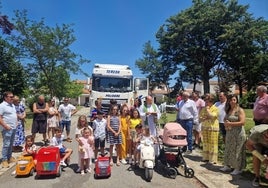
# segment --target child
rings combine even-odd
[[[156,141],[154,137],[150,134],[150,130],[149,127],[145,127],[140,135],[137,139],[136,142],[139,143],[143,142],[147,145],[152,145],[153,147],[153,145]],[[137,158],[136,164],[139,163],[140,157],[141,144],[140,144],[137,146],[136,153],[137,151],[136,156],[136,160]]]
[[[55,134],[51,141],[50,145],[53,146],[58,147],[60,151],[61,156],[62,154],[64,155],[60,162],[60,165],[63,166],[67,166],[65,162],[64,161],[69,158],[72,153],[73,150],[69,148],[66,148],[63,144],[63,139],[64,135],[62,135],[62,132],[60,128],[58,127],[56,127],[54,131],[55,131]]]
[[[134,143],[135,147],[133,150],[134,150],[134,164],[138,163],[139,159],[139,152],[137,150],[137,141],[139,141],[140,137],[141,139],[142,133],[143,131],[142,126],[143,125],[139,124],[137,125],[136,125],[135,129],[136,133],[136,137],[133,143]]]
[[[80,161],[81,175],[84,175],[86,171],[87,172],[91,173],[90,162],[90,161],[93,156],[94,142],[94,138],[92,135],[92,131],[89,127],[85,127],[82,132],[82,137],[79,138],[79,157]]]
[[[37,152],[37,147],[34,143],[34,139],[32,135],[27,135],[25,139],[26,141],[25,145],[22,151],[22,155],[25,156],[33,156],[33,158],[35,158],[36,150]]]
[[[75,132],[75,137],[76,141],[80,144],[79,145],[81,144],[82,147],[82,145],[80,141],[79,138],[82,137],[82,132],[85,127],[87,127],[91,128],[88,124],[87,117],[84,115],[80,115],[82,116],[79,116],[76,129]],[[81,161],[82,160],[78,159],[78,169],[75,171],[78,173],[82,172],[81,171],[81,167],[80,163]],[[78,150],[78,156],[79,154],[79,148]],[[91,161],[90,162],[91,164]]]
[[[115,144],[116,146],[116,150],[117,160],[116,165],[119,166],[120,166],[119,157],[118,153],[120,150],[120,145],[122,142],[121,128],[121,124],[120,117],[118,111],[118,106],[115,104],[111,106],[109,114],[107,120],[107,127],[108,131],[107,132],[107,136],[108,140],[107,141],[110,145],[109,151],[110,155],[110,166],[113,166],[113,148]]]
[[[131,115],[129,122],[129,148],[128,146],[129,152],[128,150],[129,156],[129,164],[132,164],[132,156],[134,153],[136,147],[136,143],[137,135],[136,126],[141,124],[142,120],[140,117],[140,115],[138,109],[133,109]],[[134,157],[135,159],[135,154]]]
[[[47,131],[48,141],[50,142],[51,139],[55,133],[54,129],[59,126],[59,113],[55,106],[55,100],[53,99],[51,100],[50,100],[48,113],[47,124],[48,129]]]
[[[99,148],[102,155],[104,155],[105,144],[106,130],[107,123],[106,119],[103,118],[104,114],[102,111],[98,110],[97,113],[97,119],[94,120],[93,123],[94,136],[95,150],[94,149],[95,161],[96,161],[98,153]]]
[[[22,150],[22,155],[25,156],[32,156],[34,161],[35,166],[37,162],[36,160],[35,157],[37,151],[37,147],[34,143],[34,139],[32,135],[29,135],[25,137],[25,144]],[[11,175],[16,175],[16,170],[12,172]]]

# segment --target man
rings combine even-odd
[[[2,133],[3,142],[2,153],[2,167],[5,168],[9,168],[9,163],[15,162],[16,161],[14,157],[12,157],[12,148],[15,136],[16,129],[17,125],[17,115],[15,107],[13,104],[13,100],[14,96],[12,92],[7,91],[3,93],[3,97],[4,99],[2,103],[0,105],[0,129]]]
[[[253,112],[253,116],[255,124],[256,125],[264,124],[268,123],[268,100],[267,87],[261,85],[257,87],[256,92],[258,97],[257,97],[255,102],[254,105]]]
[[[246,143],[246,146],[248,150],[252,152],[253,156],[253,168],[255,175],[255,177],[252,183],[252,185],[255,187],[259,187],[260,175],[261,162],[262,162],[266,165],[268,165],[268,125],[266,124],[262,124],[257,126],[256,126],[251,129],[249,137]]]
[[[177,104],[176,108],[178,112],[178,123],[185,129],[187,133],[188,151],[186,151],[186,154],[188,154],[192,153],[192,148],[193,150],[192,144],[192,140],[193,124],[197,124],[198,120],[198,113],[195,102],[193,100],[189,99],[190,96],[189,92],[184,91],[182,94],[182,100]]]
[[[201,124],[198,120],[195,124],[194,122],[193,128],[194,138],[195,138],[194,147],[200,147],[201,137]],[[199,97],[199,93],[197,92],[193,92],[192,95],[192,100],[195,102],[198,114],[198,116],[200,111],[204,106],[205,108],[205,101]]]
[[[33,111],[34,115],[33,116],[32,130],[32,134],[34,141],[35,139],[36,133],[39,133],[43,135],[44,146],[48,144],[47,135],[47,113],[49,109],[48,103],[45,102],[45,98],[42,94],[38,97],[38,101],[33,104]]]
[[[217,101],[214,105],[218,108],[219,114],[218,118],[219,122],[220,131],[222,135],[223,143],[225,143],[226,132],[224,124],[224,119],[226,114],[225,110],[226,100],[227,102],[227,97],[225,93],[224,92],[220,92],[219,95],[219,101]]]
[[[70,137],[70,132],[71,120],[71,116],[75,114],[77,111],[76,107],[73,105],[69,103],[69,98],[64,97],[64,103],[60,105],[58,110],[60,114],[60,118],[61,118],[60,124],[62,132],[63,133],[65,126],[67,138],[66,141],[68,142],[72,142],[72,139]]]
[[[141,110],[140,115],[143,121],[143,125],[145,126],[149,126],[150,133],[152,136],[156,136],[157,134],[156,129],[157,121],[160,119],[161,115],[161,114],[157,106],[153,102],[153,98],[151,96],[147,96],[146,99],[146,104],[142,105],[140,109]]]
[[[157,136],[157,121],[160,119],[161,115],[161,114],[156,104],[153,103],[153,99],[151,96],[147,96],[146,99],[145,103],[140,107],[140,115],[142,119],[144,127],[149,127],[150,136],[151,135],[155,137]],[[154,146],[155,154],[157,157],[159,154],[159,146],[157,145]]]

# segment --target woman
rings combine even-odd
[[[224,161],[224,167],[219,169],[225,172],[231,170],[230,166],[234,168],[233,172],[231,172],[231,175],[237,175],[241,173],[243,168],[245,168],[246,164],[245,143],[246,139],[246,135],[244,127],[245,121],[245,114],[244,110],[240,107],[239,108],[238,100],[237,96],[231,94],[228,98],[225,109],[226,113],[224,125],[226,130],[226,140],[225,144]]]
[[[120,146],[121,150],[120,148],[119,158],[121,159],[121,163],[125,165],[126,163],[127,165],[126,156],[127,158],[128,145],[128,141],[129,137],[128,133],[129,121],[130,118],[129,113],[129,109],[127,105],[128,104],[124,104],[120,109],[120,116],[121,126],[122,140],[122,144]]]
[[[49,103],[49,108],[48,112],[47,125],[48,128],[47,132],[48,140],[46,141],[50,141],[51,140],[55,133],[54,129],[57,127],[59,127],[59,113],[55,106],[55,100],[53,99],[51,99]]]
[[[218,138],[219,134],[218,109],[214,104],[214,96],[210,94],[207,94],[205,98],[205,107],[201,109],[200,113],[199,120],[202,124],[203,145],[203,161],[208,162],[215,164],[218,162]]]
[[[15,106],[17,114],[18,124],[16,129],[15,138],[13,144],[13,152],[21,152],[22,150],[22,146],[20,145],[24,144],[25,138],[24,125],[26,114],[25,108],[23,104],[20,103],[20,98],[18,96],[14,96],[13,103]]]

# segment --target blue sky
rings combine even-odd
[[[28,12],[28,17],[32,20],[39,21],[44,17],[46,25],[53,27],[57,24],[73,24],[74,34],[77,39],[71,48],[74,52],[79,54],[92,61],[88,64],[81,67],[90,74],[94,63],[102,63],[125,64],[129,65],[134,71],[134,76],[138,77],[143,76],[135,65],[135,61],[142,57],[143,45],[150,40],[156,49],[157,45],[155,35],[161,25],[170,17],[191,6],[192,0],[0,0],[2,2],[1,13],[6,15],[11,19],[14,15],[14,10],[19,10],[26,9]],[[268,0],[239,0],[239,4],[250,4],[249,12],[256,17],[264,17],[267,21],[268,15]],[[85,81],[86,77],[82,75],[72,75],[71,79],[81,79]]]

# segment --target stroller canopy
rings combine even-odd
[[[163,142],[165,145],[172,146],[187,146],[187,139],[186,141],[187,134],[185,129],[178,123],[171,122],[166,124],[165,123],[163,134]]]

